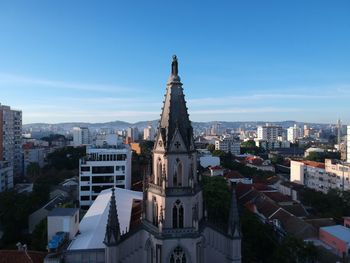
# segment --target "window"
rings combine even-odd
[[[178,186],[182,186],[182,181],[183,173],[182,164],[178,158],[176,161],[176,163],[174,169],[173,181],[173,185],[174,187]]]
[[[117,161],[122,161],[126,160],[127,157],[126,154],[118,154],[117,157]]]
[[[90,191],[90,186],[81,186],[81,191]]]
[[[92,191],[96,193],[98,193],[106,189],[108,189],[112,187],[111,185],[106,185],[104,186],[92,186]]]
[[[90,177],[88,176],[81,176],[80,179],[82,181],[90,181]]]
[[[152,217],[152,221],[153,225],[158,226],[158,205],[155,197],[153,197],[152,206],[152,212],[153,210]]]
[[[114,183],[114,179],[113,176],[96,176],[92,177],[92,183],[94,184],[109,183]]]
[[[95,174],[102,174],[113,173],[114,171],[114,167],[112,166],[95,166],[97,167],[92,167],[92,173]]]
[[[183,205],[182,205],[180,200],[177,200],[174,205],[173,208],[173,228],[183,228],[184,226],[184,212]]]
[[[81,196],[80,200],[85,201],[90,201],[90,196]]]
[[[90,166],[81,166],[81,171],[84,172],[90,171]]]
[[[162,164],[160,158],[158,159],[157,170],[157,179],[156,184],[160,186],[161,186],[162,170]]]
[[[170,263],[184,263],[188,262],[186,260],[186,255],[182,248],[179,246],[177,246],[174,250],[172,254],[171,255],[170,259]]]
[[[162,246],[162,245],[157,244],[156,247],[156,263],[161,263]]]
[[[116,180],[125,180],[125,176],[116,176]]]

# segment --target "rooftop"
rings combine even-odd
[[[72,216],[80,209],[76,208],[55,208],[47,215],[50,216]]]
[[[107,221],[109,209],[109,205],[112,192],[111,189],[105,189],[98,196],[81,221],[79,226],[80,234],[75,237],[68,248],[68,250],[86,249],[91,249],[104,248],[105,246],[103,243],[105,235]],[[120,188],[115,188],[116,204],[121,233],[129,230],[131,216],[132,214],[132,207],[134,200],[142,200],[142,192],[133,191]]]
[[[341,225],[336,225],[332,226],[322,227],[319,229],[322,230],[330,234],[343,241],[347,243],[350,243],[350,229]]]

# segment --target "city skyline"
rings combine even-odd
[[[291,120],[316,123],[334,123],[338,117],[345,123],[350,123],[350,109],[347,105],[350,98],[350,55],[348,51],[350,44],[350,3],[346,1],[336,1],[331,4],[322,1],[264,2],[208,4],[177,2],[176,6],[161,2],[141,3],[137,6],[126,3],[120,4],[110,2],[102,4],[81,2],[63,2],[57,3],[13,1],[0,4],[0,29],[3,39],[0,43],[0,77],[1,103],[23,111],[23,123],[44,122],[48,123],[71,122],[103,122],[119,120],[130,122],[158,119],[167,78],[170,74],[169,61],[175,52],[179,58],[179,74],[183,83],[190,116],[192,121],[276,121]]]

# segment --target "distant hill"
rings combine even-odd
[[[87,127],[92,130],[97,130],[105,128],[108,129],[120,129],[118,130],[126,129],[129,127],[137,127],[141,131],[150,124],[155,128],[158,126],[158,121],[160,120],[143,121],[132,123],[117,120],[115,121],[100,123],[74,122],[58,123],[54,124],[42,123],[38,123],[24,124],[22,129],[26,130],[31,129],[31,130],[62,131],[68,131],[75,127]],[[193,128],[196,129],[203,129],[212,126],[213,124],[220,123],[221,128],[236,129],[240,127],[249,128],[255,128],[256,126],[263,125],[269,123],[282,126],[283,128],[287,128],[293,126],[294,124],[303,125],[304,123],[291,120],[274,122],[262,121],[256,121],[234,122],[220,121],[198,122],[192,122]],[[319,128],[325,128],[329,126],[329,124],[307,123],[310,127]]]

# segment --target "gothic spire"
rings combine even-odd
[[[235,189],[233,186],[231,200],[231,204],[229,216],[228,227],[228,234],[232,236],[233,237],[239,237],[240,235],[239,214],[238,216],[238,213],[237,202]]]
[[[116,204],[115,193],[115,189],[113,186],[112,191],[112,195],[111,195],[109,211],[106,228],[106,230],[104,242],[107,246],[112,245],[114,245],[119,241],[120,237],[120,228],[117,210]]]
[[[167,84],[167,88],[164,103],[162,110],[161,118],[159,124],[157,142],[159,138],[162,140],[166,151],[170,151],[170,144],[174,144],[176,149],[186,149],[186,151],[190,151],[194,150],[193,135],[193,131],[189,117],[186,105],[185,97],[183,93],[182,83],[180,82],[180,78],[178,75],[178,63],[177,56],[174,54],[171,66],[171,74]],[[181,137],[181,140],[176,139],[174,142],[176,133],[180,135],[176,138]]]

